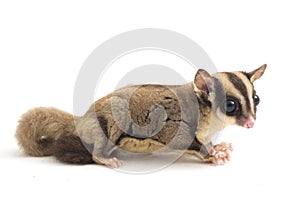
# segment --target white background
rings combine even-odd
[[[0,85],[1,89],[0,165],[0,198],[11,199],[19,198],[34,199],[52,199],[56,198],[89,199],[207,199],[264,199],[274,197],[289,199],[299,199],[299,153],[298,140],[299,136],[298,123],[299,99],[298,94],[299,76],[297,70],[300,65],[299,57],[300,35],[299,25],[300,13],[297,1],[211,1],[204,3],[200,1],[116,1],[111,0],[106,2],[94,1],[50,1],[46,4],[39,1],[0,1]],[[15,128],[20,115],[30,108],[38,106],[53,106],[72,113],[73,91],[76,78],[82,64],[89,54],[100,44],[114,35],[134,29],[151,27],[169,29],[183,34],[192,39],[205,49],[220,71],[243,70],[249,71],[267,62],[268,68],[264,76],[256,84],[256,89],[262,100],[257,115],[257,122],[255,128],[250,130],[234,127],[228,128],[223,134],[224,140],[233,142],[235,149],[232,155],[232,161],[224,166],[215,167],[182,160],[175,163],[170,167],[155,173],[143,175],[132,175],[116,172],[97,165],[81,166],[72,166],[59,163],[52,158],[28,158],[19,151],[14,136]]]

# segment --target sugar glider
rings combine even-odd
[[[181,85],[159,85],[151,84],[126,86],[96,101],[83,116],[78,117],[57,109],[43,107],[35,108],[22,115],[16,131],[16,137],[19,144],[26,154],[33,156],[47,156],[54,155],[58,160],[69,163],[80,164],[98,163],[113,168],[121,167],[122,163],[119,159],[113,156],[115,151],[119,150],[136,153],[148,153],[160,151],[176,151],[196,156],[203,162],[218,164],[222,164],[228,161],[232,147],[230,143],[213,144],[212,139],[217,133],[229,125],[237,125],[247,128],[252,128],[255,122],[257,106],[260,100],[252,84],[263,75],[267,65],[263,65],[256,70],[249,72],[238,71],[234,72],[219,72],[211,75],[203,69],[197,70],[194,81]]]

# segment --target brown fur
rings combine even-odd
[[[56,141],[55,146],[54,155],[59,161],[67,163],[78,164],[89,164],[94,163],[92,156],[89,151],[85,148],[84,147],[81,140],[78,136],[74,135],[68,135],[66,136],[62,136]]]
[[[75,134],[75,129],[73,116],[70,114],[55,108],[51,108],[39,107],[30,110],[21,116],[16,132],[16,137],[20,146],[24,151],[27,154],[31,156],[46,156],[53,155],[54,150],[55,146],[55,141],[59,138],[64,135],[68,135]]]
[[[225,97],[219,94],[224,91],[224,95],[239,93],[237,99],[242,95],[235,90],[226,73],[217,73],[213,77],[203,70],[198,70],[194,82],[183,85],[175,86],[150,85],[128,86],[120,89],[96,101],[89,109],[84,116],[73,118],[72,115],[54,108],[38,108],[30,110],[21,117],[17,128],[16,137],[20,145],[28,155],[39,156],[55,155],[59,161],[78,164],[86,164],[94,162],[112,167],[119,167],[122,163],[115,158],[110,158],[113,152],[118,149],[136,153],[146,153],[158,151],[185,151],[189,154],[195,155],[205,161],[218,162],[220,152],[216,153],[214,157],[210,157],[210,151],[214,149],[211,144],[211,138],[218,132],[230,124],[236,124],[236,119],[223,115],[218,107]],[[249,74],[249,80],[256,80],[264,73],[265,65]],[[247,80],[247,86],[246,90],[250,93],[248,88],[253,88],[252,82]]]
[[[159,150],[168,145],[168,149],[187,149],[194,139],[195,133],[199,118],[199,105],[191,83],[184,85],[178,86],[145,85],[137,86],[130,86],[122,88],[107,96],[95,102],[83,117],[78,118],[76,125],[79,134],[84,143],[94,147],[88,150],[101,160],[110,156],[112,152],[119,148],[131,152],[151,152]],[[180,103],[187,105],[183,112],[180,108]],[[179,102],[176,94],[182,98],[183,102]],[[130,114],[127,112],[129,107]],[[114,110],[115,116],[113,114]]]

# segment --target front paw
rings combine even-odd
[[[216,165],[222,165],[230,161],[230,154],[233,150],[232,145],[231,143],[227,143],[223,142],[221,143],[216,145],[211,149],[209,153],[210,153],[210,157],[209,158],[210,162]]]
[[[224,152],[231,153],[233,150],[232,144],[231,143],[221,142],[220,144],[214,145],[214,149],[218,151],[222,151]]]

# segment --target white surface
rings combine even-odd
[[[264,199],[274,197],[289,199],[299,199],[298,187],[299,173],[298,121],[299,101],[298,88],[299,74],[297,70],[300,64],[299,57],[300,36],[299,23],[300,15],[296,1],[250,1],[246,3],[239,1],[210,1],[210,3],[199,3],[199,1],[188,1],[181,3],[174,1],[152,1],[147,2],[137,1],[108,1],[111,3],[90,2],[80,3],[72,1],[52,1],[46,4],[39,1],[9,1],[0,3],[0,65],[1,109],[0,160],[0,198],[11,199],[19,198],[26,199],[52,199],[56,198],[89,199],[212,199]],[[85,166],[71,166],[58,163],[52,158],[36,158],[24,157],[18,150],[14,137],[14,132],[19,116],[28,109],[37,106],[53,106],[71,112],[74,84],[81,65],[92,50],[108,38],[125,31],[145,27],[163,28],[173,30],[186,35],[200,44],[210,56],[219,70],[251,70],[265,63],[269,66],[264,76],[256,84],[256,89],[261,98],[255,129],[249,130],[233,127],[223,132],[223,140],[232,141],[235,149],[232,155],[232,161],[224,166],[213,167],[190,161],[179,161],[167,168],[155,173],[143,175],[130,175],[113,171],[100,166],[91,165]]]

